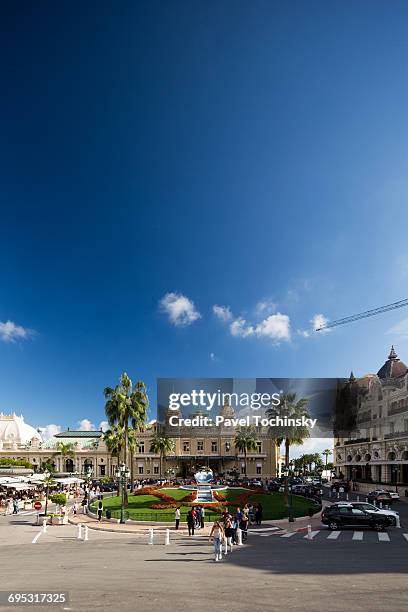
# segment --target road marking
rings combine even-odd
[[[288,538],[291,537],[297,533],[298,532],[289,532],[287,533],[280,536],[280,537],[284,538]]]
[[[312,539],[321,531],[319,530],[316,531],[312,531],[304,536],[303,535],[304,539]]]
[[[32,544],[35,544],[40,536],[42,532],[42,530],[40,530],[38,534],[37,532],[37,534],[32,541]]]
[[[408,534],[407,533],[403,533],[405,534],[402,534],[404,538],[408,541]]]
[[[331,539],[335,540],[336,539],[340,536],[341,532],[342,531],[332,531],[327,537],[327,539]]]
[[[390,541],[390,537],[389,537],[388,533],[384,532],[378,532],[378,540],[381,541]]]
[[[354,531],[352,538],[352,540],[359,540],[359,541],[363,540],[363,532],[359,531]]]
[[[253,530],[251,530],[251,533],[264,532],[266,532],[280,530],[280,528],[278,527],[271,527],[267,528],[260,528]]]

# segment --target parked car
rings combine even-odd
[[[387,490],[388,493],[390,493],[392,499],[397,501],[400,500],[400,496],[398,492],[396,491],[391,490]]]
[[[336,530],[343,527],[362,528],[364,527],[381,531],[385,530],[389,524],[387,518],[387,517],[353,507],[349,505],[340,506],[336,504],[331,506],[326,507],[322,513],[321,517],[322,523],[328,526],[332,530]]]
[[[391,505],[393,501],[394,501],[389,492],[382,490],[376,490],[369,492],[367,496],[370,501],[374,501],[378,503],[380,503],[380,502],[384,504]]]
[[[395,526],[397,523],[397,517],[399,517],[399,513],[395,511],[388,509],[381,509],[367,502],[338,502],[332,505],[339,507],[352,507],[364,510],[370,513],[376,514],[378,516],[386,516],[389,525]]]

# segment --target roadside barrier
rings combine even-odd
[[[241,546],[243,544],[242,541],[242,530],[239,528],[237,528],[237,538],[238,546]]]
[[[45,533],[47,532],[47,521],[48,520],[44,519],[43,520],[42,532]]]
[[[82,525],[80,522],[78,525],[78,530],[77,539],[81,540],[82,538]]]
[[[165,545],[170,545],[170,531],[167,527],[165,535]]]
[[[308,524],[307,529],[307,539],[312,539],[311,534],[311,526],[312,525]]]
[[[396,528],[401,528],[400,519],[399,515],[397,515],[396,518]]]
[[[84,541],[88,541],[89,538],[88,533],[88,527],[86,524],[84,527]]]
[[[361,501],[360,500],[360,496],[358,494],[357,496],[357,502]]]
[[[148,543],[149,545],[153,545],[154,543],[154,530],[155,529],[151,528],[149,530],[149,536]]]

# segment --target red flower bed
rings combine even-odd
[[[216,491],[214,491],[213,494],[213,496],[216,500],[221,502],[226,501],[226,497],[223,494]]]

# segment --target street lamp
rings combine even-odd
[[[396,492],[398,492],[398,466],[392,466],[392,473],[394,474],[395,488]]]
[[[47,516],[48,502],[49,483],[50,473],[48,470],[46,470],[42,473],[44,474],[44,478],[46,485],[46,497],[45,512],[45,516]]]
[[[286,466],[282,469],[282,473],[284,476],[286,480],[287,487],[289,487],[289,477],[293,469],[294,465],[293,461],[291,461],[288,466]],[[290,487],[290,500],[288,512],[288,518],[289,522],[294,522],[293,509],[293,498],[292,487]]]
[[[127,485],[127,479],[130,475],[130,471],[128,467],[123,463],[117,467],[115,474],[119,480],[121,485],[121,511],[120,522],[121,524],[125,523],[124,514],[124,505],[125,493]]]

